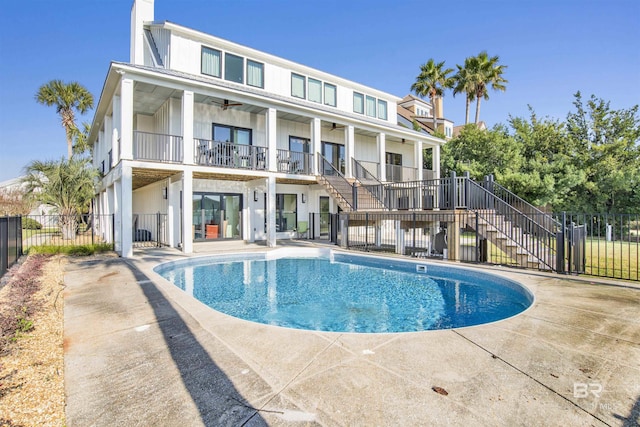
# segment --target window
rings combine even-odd
[[[247,85],[253,86],[255,87],[264,88],[264,64],[250,60],[247,60]]]
[[[376,100],[375,98],[370,96],[366,96],[366,115],[372,117],[376,117]]]
[[[308,138],[304,138],[293,136],[289,136],[289,150],[293,152],[298,152],[309,153],[309,149],[310,141]]]
[[[300,75],[292,73],[291,76],[291,96],[304,99],[306,98],[305,93],[305,83],[306,78]]]
[[[201,55],[201,73],[207,75],[217,77],[221,77],[221,52],[217,50],[202,46]]]
[[[378,100],[378,118],[380,119],[387,120],[387,102],[383,100]]]
[[[229,53],[225,53],[225,80],[240,83],[244,83],[244,58],[239,56],[234,55]]]
[[[364,95],[356,92],[354,92],[353,95],[353,111],[357,113],[363,114],[364,112]]]
[[[336,86],[325,82],[324,87],[324,101],[325,105],[327,105],[335,107],[336,105]]]
[[[229,142],[244,145],[252,145],[252,130],[250,129],[240,128],[231,126],[216,124],[212,124],[212,139],[217,142]]]
[[[297,225],[297,194],[276,194],[276,231],[280,232],[283,231],[293,231]]]
[[[322,82],[318,80],[312,78],[308,78],[308,100],[313,102],[322,103]]]

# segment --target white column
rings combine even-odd
[[[434,177],[434,179],[439,179],[440,177],[440,147],[439,145],[435,145],[432,150],[432,162],[433,166],[432,166]]]
[[[354,126],[349,125],[345,127],[345,163],[346,161],[345,170],[345,174],[347,178],[353,178],[352,164],[352,160],[354,157],[355,138],[354,131]]]
[[[120,160],[120,127],[121,129],[120,122],[121,117],[120,110],[121,112],[120,96],[114,96],[112,103],[113,115],[110,121],[111,125],[111,142],[113,162],[111,166],[115,166]]]
[[[122,78],[120,85],[120,139],[121,158],[130,160],[133,159],[133,80],[128,78]]]
[[[183,91],[182,103],[181,132],[183,139],[183,163],[188,164],[195,164],[194,151],[193,135],[194,123],[194,93],[191,91]]]
[[[267,213],[266,211],[267,219],[267,247],[276,247],[276,181],[275,176],[272,175],[267,178]]]
[[[171,184],[171,179],[168,179],[166,183],[167,193],[167,231],[168,241],[169,247],[175,247],[174,228],[174,218],[175,214],[174,205],[179,205],[179,201],[176,200],[177,198]]]
[[[313,156],[313,166],[312,171],[314,175],[319,175],[321,172],[318,167],[321,154],[321,120],[318,118],[313,118],[311,121],[311,148]]]
[[[120,256],[124,256],[122,248],[122,211],[121,206],[122,202],[121,199],[122,191],[121,178],[114,182],[113,189],[113,205],[112,205],[114,216],[114,249]]]
[[[377,137],[378,162],[379,164],[379,173],[378,180],[383,182],[386,181],[386,135],[383,133],[379,133]]]
[[[414,151],[415,165],[417,172],[416,180],[421,181],[423,180],[423,146],[422,141],[414,141]]]
[[[106,188],[106,207],[105,212],[113,216],[114,212],[114,202],[115,198],[114,185],[112,185]],[[115,218],[109,218],[109,224],[105,228],[105,233],[109,236],[108,243],[115,243]]]
[[[125,164],[122,165],[121,188],[121,201],[120,210],[122,218],[121,222],[122,226],[122,237],[121,241],[122,247],[122,257],[129,258],[133,257],[133,242],[132,203],[132,168]]]
[[[278,167],[277,162],[277,135],[276,131],[277,117],[277,110],[273,108],[269,108],[266,112],[266,133],[268,152],[268,161],[269,171],[276,172]]]
[[[192,203],[193,183],[193,178],[192,171],[189,169],[183,172],[182,181],[183,190],[182,191],[182,211],[183,209],[182,220],[183,252],[188,254],[193,252],[193,207]]]

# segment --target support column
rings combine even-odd
[[[192,171],[188,169],[182,172],[182,212],[183,210],[182,219],[183,252],[188,254],[193,252],[193,206],[192,202],[193,182]]]
[[[433,147],[432,152],[432,168],[434,176],[434,179],[440,179],[440,147],[441,146],[437,145]]]
[[[115,166],[119,162],[121,158],[120,141],[120,131],[121,127],[120,123],[121,117],[120,111],[121,111],[120,97],[115,95],[112,102],[113,114],[111,121],[110,120],[111,126],[111,142],[113,162],[111,166]]]
[[[276,181],[275,176],[272,175],[267,178],[267,213],[266,211],[267,219],[267,247],[276,247]]]
[[[129,160],[133,159],[133,80],[128,78],[122,78],[120,85],[120,151],[121,159]]]
[[[182,103],[181,132],[183,139],[183,164],[195,164],[193,136],[194,122],[194,92],[184,90],[182,98]]]
[[[422,141],[414,141],[414,150],[415,166],[417,170],[416,181],[423,181],[423,165],[424,161],[423,156],[423,145]]]
[[[345,127],[345,163],[346,161],[345,170],[345,174],[346,178],[354,178],[352,167],[352,162],[353,164],[355,142],[354,126],[349,125]]]
[[[121,179],[119,179],[114,182],[113,189],[113,205],[112,205],[114,216],[114,249],[120,256],[124,256],[122,245],[122,217],[121,200],[122,190]]]
[[[319,168],[319,161],[321,154],[321,120],[318,118],[313,118],[311,121],[311,147],[313,156],[312,163],[313,161],[312,173],[315,175],[320,175],[322,171]]]
[[[379,172],[378,180],[382,182],[386,181],[386,136],[383,132],[377,135],[377,141],[378,161],[379,167],[378,174]]]
[[[276,172],[278,168],[277,161],[277,135],[276,131],[277,125],[277,110],[273,108],[269,108],[266,112],[266,135],[268,151],[268,167],[269,171]]]
[[[176,205],[176,196],[171,184],[171,179],[168,179],[166,183],[167,193],[167,231],[168,241],[169,247],[175,247],[176,245],[174,234],[174,218],[175,214],[174,205]]]
[[[130,258],[133,256],[133,232],[134,234],[132,219],[133,214],[132,209],[132,168],[128,165],[124,163],[122,164],[121,187],[121,203],[120,207],[121,219],[121,240],[122,250],[121,257]]]

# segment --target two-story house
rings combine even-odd
[[[366,170],[378,181],[408,181],[439,177],[439,147],[444,141],[398,123],[397,107],[402,98],[324,72],[167,21],[154,21],[154,0],[135,0],[131,12],[130,63],[112,62],[109,68],[92,125],[89,142],[94,148],[94,164],[102,174],[95,206],[98,213],[115,214],[115,248],[123,256],[131,256],[134,242],[139,236],[137,220],[141,215],[160,212],[166,219],[165,231],[169,246],[180,247],[186,253],[192,252],[194,242],[239,239],[251,242],[262,240],[272,247],[278,239],[292,238],[309,226],[309,214],[333,212],[349,208],[329,188],[325,175],[340,176],[352,184],[357,178],[357,170]],[[432,150],[432,170],[423,171],[423,151]]]

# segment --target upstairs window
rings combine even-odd
[[[221,52],[217,50],[202,46],[201,55],[201,73],[207,75],[217,77],[221,77]]]
[[[387,120],[387,102],[379,99],[378,102],[378,118],[380,119]]]
[[[357,113],[363,114],[364,112],[364,95],[356,92],[354,92],[353,95],[353,111]]]
[[[313,102],[322,103],[322,82],[318,80],[312,78],[308,78],[308,100]]]
[[[251,60],[247,60],[247,85],[253,86],[255,87],[264,88],[264,64],[256,62]]]
[[[229,53],[225,53],[225,80],[226,80],[238,83],[244,83],[244,58]]]
[[[366,115],[372,117],[376,117],[376,100],[375,98],[370,96],[366,96]]]
[[[336,102],[337,95],[336,94],[336,86],[328,83],[324,83],[324,101],[325,105],[336,107],[337,103]]]
[[[291,75],[291,96],[299,98],[306,99],[305,90],[306,83],[306,79],[304,76],[293,73]]]

